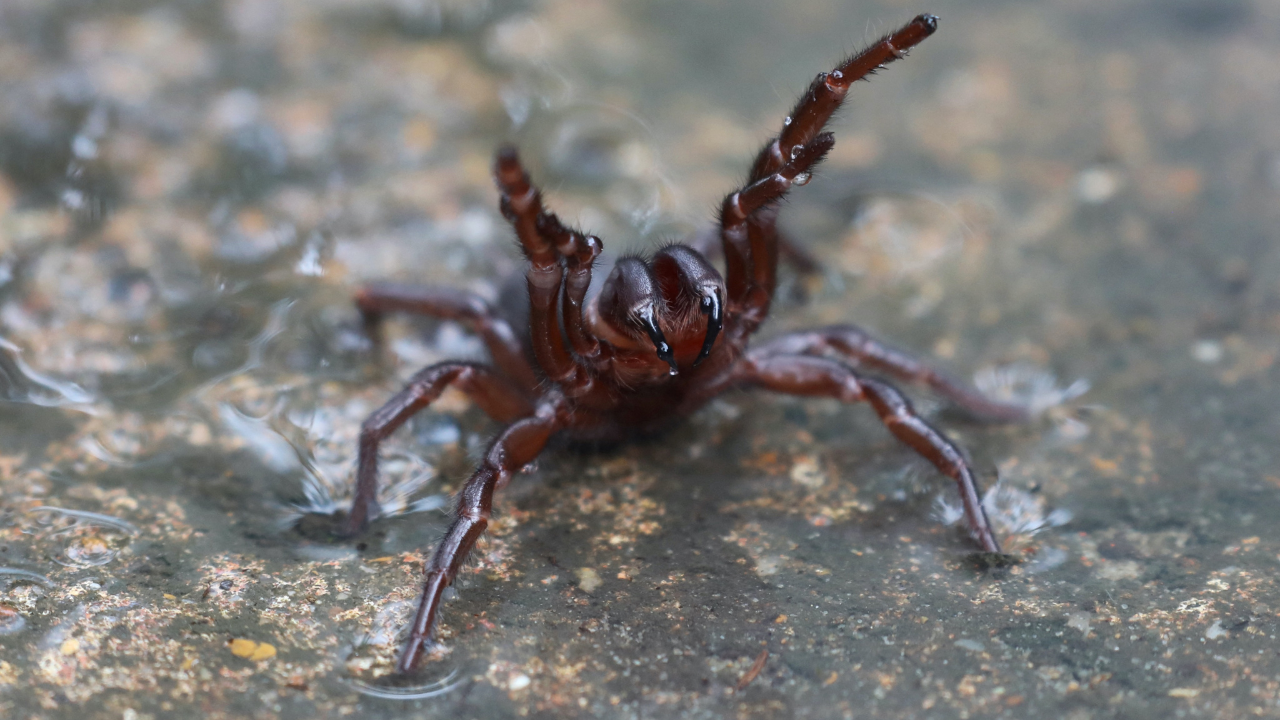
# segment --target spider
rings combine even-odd
[[[526,276],[529,305],[528,345],[485,300],[464,291],[379,283],[360,288],[355,299],[372,333],[386,312],[410,312],[469,323],[485,342],[493,364],[446,361],[419,371],[403,390],[363,422],[359,442],[355,498],[339,532],[348,536],[361,532],[378,512],[376,497],[379,444],[407,420],[436,400],[447,387],[456,387],[505,428],[493,441],[459,495],[453,521],[425,567],[425,586],[396,672],[410,672],[431,640],[443,593],[486,528],[495,495],[558,434],[585,441],[612,441],[656,431],[734,387],[754,387],[783,393],[869,403],[890,431],[958,484],[970,533],[986,553],[1001,551],[982,506],[973,472],[961,449],[917,414],[908,399],[890,384],[861,374],[862,369],[926,386],[976,417],[997,421],[1024,420],[1027,408],[995,402],[907,354],[887,347],[852,325],[839,325],[787,334],[748,351],[749,340],[766,318],[774,291],[779,251],[790,252],[776,230],[777,206],[791,187],[803,185],[834,143],[833,134],[821,131],[852,84],[899,58],[937,29],[937,17],[925,13],[815,80],[756,159],[745,184],[724,199],[718,225],[726,271],[723,275],[694,247],[674,243],[646,259],[628,256],[618,260],[597,294],[587,299],[594,264],[603,249],[600,239],[567,226],[547,208],[511,146],[498,150],[494,171],[502,212],[513,227],[529,265]]]

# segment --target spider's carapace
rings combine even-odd
[[[783,393],[869,403],[892,433],[957,482],[971,535],[986,552],[999,552],[999,546],[983,510],[973,472],[960,449],[914,411],[909,401],[888,382],[864,375],[863,371],[924,385],[977,417],[1005,422],[1026,418],[1026,408],[994,402],[915,358],[885,346],[854,326],[840,325],[787,334],[749,350],[749,340],[767,316],[774,291],[780,249],[795,254],[776,229],[777,205],[792,186],[803,185],[835,141],[823,128],[853,83],[896,59],[937,30],[937,17],[924,14],[827,73],[820,73],[783,123],[782,131],[760,151],[744,186],[725,197],[717,225],[724,258],[724,275],[699,251],[683,244],[666,247],[648,260],[632,257],[617,261],[598,294],[587,298],[593,266],[603,247],[599,239],[566,226],[545,205],[512,147],[499,150],[494,169],[503,209],[528,260],[529,333],[526,341],[485,300],[463,291],[376,283],[359,290],[356,300],[372,332],[383,314],[398,311],[464,321],[484,339],[493,363],[443,362],[420,371],[403,390],[364,422],[360,438],[356,495],[342,532],[354,536],[375,516],[379,443],[449,387],[460,389],[491,417],[505,425],[460,493],[453,522],[427,564],[424,592],[397,670],[411,671],[431,637],[443,593],[487,526],[494,495],[558,433],[592,440],[617,439],[652,431],[690,413],[730,387],[755,387]]]

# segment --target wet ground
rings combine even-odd
[[[965,3],[575,2],[3,0],[0,18],[0,716],[16,718],[611,717],[1235,717],[1280,715],[1278,562],[1280,351],[1280,9],[1263,1]],[[941,15],[939,34],[857,91],[834,125],[838,145],[816,180],[794,193],[781,222],[823,262],[814,278],[788,271],[769,333],[821,323],[856,321],[1041,412],[1025,426],[975,426],[919,392],[919,404],[968,449],[989,488],[987,502],[1015,565],[984,568],[955,521],[955,490],[884,432],[867,408],[746,394],[722,398],[661,439],[588,456],[555,447],[505,492],[489,537],[445,605],[441,648],[409,682],[387,676],[429,550],[448,520],[440,509],[496,428],[461,396],[447,395],[384,449],[385,517],[357,542],[331,540],[328,519],[348,501],[358,423],[417,368],[444,357],[483,357],[479,344],[456,324],[396,319],[384,358],[372,353],[350,301],[353,287],[372,277],[455,284],[491,297],[520,265],[487,173],[494,146],[515,140],[559,213],[597,232],[614,253],[696,234],[815,72],[923,10]]]

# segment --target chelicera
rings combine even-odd
[[[529,333],[526,341],[485,300],[463,291],[388,284],[368,284],[355,298],[372,332],[385,312],[407,312],[468,322],[486,343],[493,363],[443,362],[416,373],[408,386],[362,423],[354,504],[341,529],[345,535],[359,534],[378,513],[376,497],[378,452],[381,441],[452,386],[506,427],[493,441],[458,497],[454,520],[425,567],[425,588],[397,669],[411,671],[431,638],[444,592],[487,527],[494,496],[558,434],[585,441],[613,441],[657,430],[731,388],[752,387],[790,394],[868,403],[892,433],[957,483],[970,533],[986,553],[1000,549],[983,509],[973,471],[959,447],[918,415],[906,397],[886,381],[863,375],[863,371],[923,385],[978,418],[1000,421],[1024,420],[1026,408],[994,402],[919,360],[884,345],[851,324],[786,334],[751,350],[747,343],[767,316],[775,288],[778,253],[787,249],[776,228],[778,204],[792,186],[803,185],[834,143],[833,134],[821,131],[853,83],[898,58],[936,30],[936,16],[922,15],[827,73],[819,75],[756,159],[744,186],[725,197],[717,226],[725,265],[723,276],[699,250],[678,244],[663,248],[649,260],[627,256],[616,263],[598,293],[588,298],[594,263],[603,249],[599,239],[566,226],[544,203],[512,147],[499,150],[494,169],[503,209],[528,260]]]

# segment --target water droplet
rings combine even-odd
[[[793,185],[798,186],[804,186],[811,180],[811,174],[807,172],[803,172],[798,174],[797,174],[793,181]]]
[[[0,603],[0,635],[7,635],[14,634],[21,631],[25,627],[26,621],[16,608],[4,603]]]
[[[115,559],[117,553],[104,538],[96,535],[92,535],[74,539],[65,551],[66,556],[75,566],[90,567],[104,565]]]
[[[61,198],[63,205],[69,210],[79,210],[84,208],[87,203],[87,199],[85,195],[82,191],[72,188],[68,188],[63,191]]]
[[[792,122],[792,117],[788,116],[784,118],[783,122],[784,126],[789,126]]]
[[[803,147],[799,145],[791,147],[790,154],[790,159],[795,160],[799,156],[803,149]]]
[[[98,147],[97,143],[94,139],[83,134],[78,134],[73,138],[72,145],[72,151],[74,156],[79,159],[84,160],[94,159],[98,153]]]
[[[833,70],[829,76],[833,79],[838,80],[843,78],[843,73],[839,70]]]

